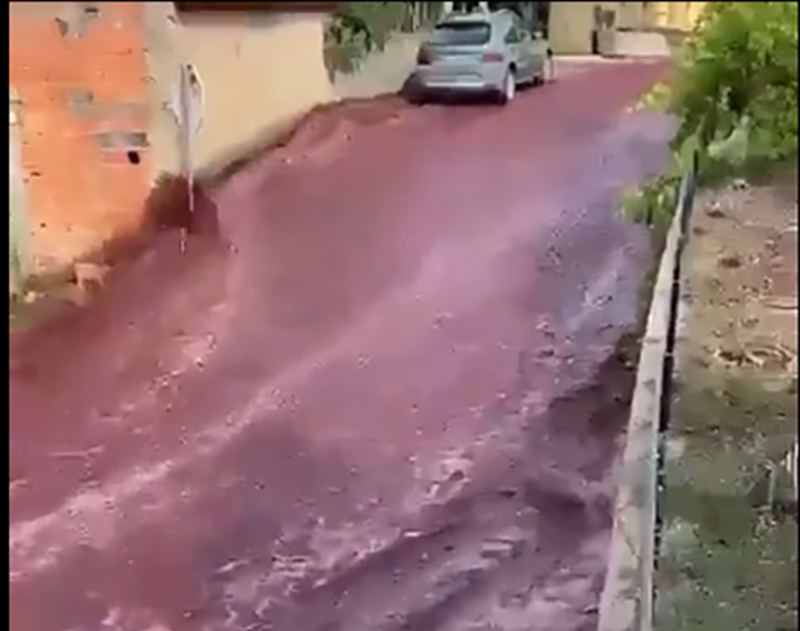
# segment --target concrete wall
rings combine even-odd
[[[323,63],[324,16],[316,14],[275,15],[257,18],[243,16],[235,21],[177,19],[171,2],[113,2],[91,3],[59,2],[12,2],[10,9],[10,87],[19,93],[20,132],[27,199],[27,269],[38,276],[61,271],[100,248],[104,242],[136,229],[141,222],[144,202],[158,174],[178,171],[177,126],[169,105],[176,92],[180,63],[192,63],[199,71],[205,94],[202,128],[193,145],[194,166],[204,169],[218,166],[316,104],[336,98]]]
[[[693,27],[702,12],[705,2],[552,2],[551,9],[549,38],[556,54],[591,54],[592,31],[594,27],[594,7],[599,6],[603,11],[615,11],[614,30],[638,30],[659,29],[687,31]]]
[[[616,9],[619,3],[613,2],[552,2],[551,7],[549,30],[549,40],[556,54],[591,54],[591,36],[594,25],[594,5],[599,5],[604,9]]]
[[[70,3],[52,2],[12,2],[10,8],[10,87],[19,94],[19,129],[23,169],[28,202],[26,264],[31,272],[47,273],[95,248],[104,239],[134,227],[138,220],[140,204],[148,189],[148,153],[144,145],[148,116],[141,2]],[[137,164],[130,161],[128,152],[136,152]]]
[[[177,90],[180,63],[192,63],[198,70],[204,89],[205,99],[202,128],[194,141],[193,158],[195,166],[201,169],[215,169],[260,141],[285,123],[314,106],[334,98],[334,93],[325,69],[322,52],[325,16],[316,14],[257,16],[239,16],[223,21],[216,17],[176,18],[171,2],[147,3],[147,64],[153,80],[149,86],[153,117],[151,131],[153,177],[162,172],[174,172],[178,169],[177,126],[169,105]]]
[[[381,94],[399,91],[416,66],[416,59],[419,48],[427,34],[423,32],[415,33],[399,33],[392,36],[382,51],[375,51],[368,56],[353,74],[337,73],[333,80],[335,94],[338,99],[357,98],[368,98]]]
[[[650,31],[608,31],[600,34],[599,39],[599,49],[601,55],[613,57],[670,57],[671,49],[667,39],[663,33]]]

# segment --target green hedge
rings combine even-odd
[[[678,60],[674,77],[665,96],[663,85],[649,97],[651,101],[667,101],[667,108],[679,118],[679,129],[673,144],[673,164],[671,169],[624,201],[624,210],[633,220],[668,220],[675,206],[676,195],[682,172],[688,167],[687,161],[696,149],[699,154],[699,181],[705,182],[742,171],[750,167],[796,158],[798,146],[798,2],[709,2]]]
[[[783,159],[797,155],[798,122],[798,2],[710,2],[688,44],[685,57],[677,73],[674,83],[672,109],[680,118],[681,126],[677,141],[682,142],[695,134],[704,149],[725,142],[737,133],[746,141],[746,150],[733,157],[740,160],[745,155],[775,159]]]

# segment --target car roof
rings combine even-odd
[[[493,24],[503,24],[513,19],[514,12],[508,9],[500,9],[500,10],[489,12],[480,11],[452,13],[438,23],[441,24],[484,21]]]

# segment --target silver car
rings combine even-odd
[[[436,26],[431,37],[422,44],[418,53],[416,69],[412,77],[417,99],[438,92],[483,93],[494,94],[503,105],[513,99],[518,85],[544,82],[552,72],[552,55],[548,42],[539,34],[531,34],[523,25],[518,15],[509,9],[493,12],[479,12],[450,15]]]

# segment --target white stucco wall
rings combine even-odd
[[[177,132],[174,116],[168,107],[177,87],[180,63],[191,63],[197,68],[204,87],[205,99],[202,128],[194,141],[193,160],[199,170],[214,169],[237,157],[261,142],[292,119],[317,105],[334,99],[334,92],[324,66],[323,51],[324,15],[302,14],[259,16],[238,16],[226,19],[215,16],[176,19],[170,2],[153,2],[148,7],[148,59],[151,77],[151,95],[153,116],[151,132],[154,177],[161,172],[178,171]]]
[[[337,73],[334,77],[334,90],[337,98],[343,99],[354,98],[369,98],[377,95],[399,91],[416,66],[416,59],[419,48],[427,34],[422,32],[415,33],[397,33],[390,38],[383,50],[371,53],[360,65],[357,71],[351,74]]]

